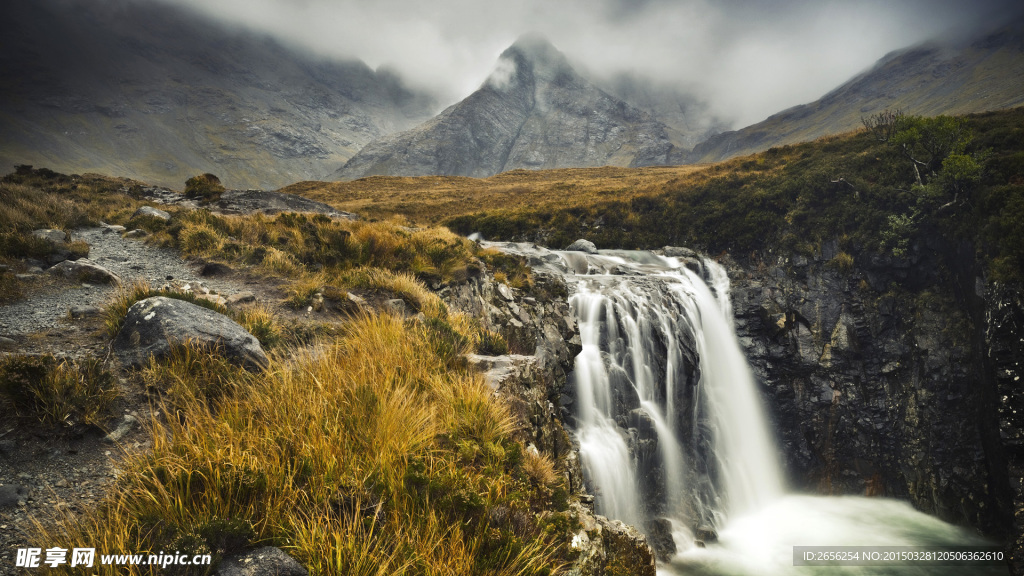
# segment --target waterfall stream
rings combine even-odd
[[[579,324],[582,350],[575,360],[575,430],[587,485],[595,496],[595,512],[632,524],[649,535],[668,526],[677,553],[659,565],[659,574],[817,574],[821,573],[908,574],[963,573],[1006,574],[1006,567],[905,567],[821,567],[793,565],[793,546],[978,545],[987,543],[971,533],[916,511],[904,503],[880,498],[787,496],[777,452],[755,380],[734,332],[727,271],[714,261],[696,258],[676,259],[638,251],[554,252],[526,244],[494,244],[505,250],[527,256],[533,267],[562,275],[570,289],[570,303]]]

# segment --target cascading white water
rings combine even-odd
[[[719,264],[709,261],[704,264],[708,270],[717,298],[703,281],[689,270],[685,271],[690,278],[689,289],[692,293],[679,297],[681,301],[696,308],[694,330],[702,375],[698,385],[697,422],[708,426],[717,470],[723,475],[718,509],[732,515],[751,513],[779,498],[783,492],[782,476],[753,376],[733,331],[728,289],[728,276]],[[718,515],[715,528],[721,528],[722,516]],[[685,291],[681,284],[670,288],[675,291]]]
[[[701,277],[671,258],[649,257],[638,263],[621,256],[591,256],[585,268],[577,263],[572,268],[589,272],[575,278],[579,282],[571,302],[579,321],[583,350],[576,359],[578,431],[583,465],[597,493],[597,510],[607,515],[639,523],[655,514],[692,526],[708,523],[718,529],[728,513],[751,511],[781,495],[782,483],[750,370],[746,365],[728,319],[728,281],[723,269],[713,261],[706,264],[715,280],[714,293]],[[653,471],[661,475],[662,499],[640,510],[637,475]],[[632,430],[647,430],[630,439],[635,446],[650,442],[657,444],[657,457],[644,462],[630,453],[627,438]],[[693,414],[681,414],[679,396],[686,393],[687,368],[701,375],[688,402]],[[699,470],[706,471],[712,479],[699,490],[688,489],[686,478]],[[686,366],[683,342],[694,343],[699,366]],[[683,440],[684,433],[693,445],[707,446],[706,450],[692,450],[688,457]],[[693,421],[693,430],[683,430],[686,421]]]
[[[832,574],[960,574],[964,567],[793,566],[793,546],[926,545],[976,545],[986,543],[972,534],[921,513],[900,502],[878,498],[786,496],[776,453],[753,376],[735,336],[727,274],[721,266],[707,259],[699,263],[700,275],[682,266],[679,260],[646,252],[604,251],[597,255],[548,251],[531,246],[499,245],[504,249],[529,256],[532,264],[562,274],[575,293],[570,298],[580,329],[582,351],[575,360],[576,432],[588,485],[595,495],[597,512],[646,529],[650,519],[668,519],[678,552],[671,561],[658,565],[660,574],[779,575]],[[712,528],[719,540],[704,547],[694,545],[694,528]],[[968,573],[1007,574],[1004,566],[977,566]]]

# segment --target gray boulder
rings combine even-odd
[[[565,251],[575,251],[584,252],[590,254],[596,254],[598,250],[593,242],[583,239],[578,239],[567,247],[566,247]]]
[[[143,217],[147,217],[154,218],[165,221],[169,221],[171,219],[171,215],[167,212],[150,206],[142,206],[133,214],[132,219]]]
[[[37,238],[43,239],[56,246],[62,246],[66,243],[67,237],[66,233],[64,231],[53,229],[39,229],[33,231],[32,235]]]
[[[698,254],[694,250],[684,247],[670,246],[666,246],[661,249],[666,257],[687,258],[698,258]]]
[[[182,300],[156,296],[137,302],[129,309],[122,327],[113,343],[113,351],[125,363],[134,367],[144,366],[152,356],[161,357],[169,353],[173,344],[191,342],[202,346],[215,347],[229,360],[250,370],[262,371],[268,367],[269,361],[258,340],[241,326],[223,314]]]
[[[63,261],[55,265],[47,270],[48,273],[62,276],[69,279],[73,279],[85,282],[118,284],[122,281],[117,275],[106,268],[97,264],[86,258],[81,258],[75,261],[67,260]]]
[[[221,564],[216,574],[220,576],[308,576],[308,571],[281,549],[273,547],[264,547],[225,559]]]

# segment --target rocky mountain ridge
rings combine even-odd
[[[415,125],[435,113],[433,97],[405,86],[395,74],[370,68],[361,61],[327,60],[286,47],[270,38],[212,23],[183,9],[162,3],[121,0],[97,3],[74,0],[45,0],[31,3],[3,3],[0,16],[10,27],[0,39],[0,73],[6,80],[0,88],[0,162],[5,171],[18,164],[40,165],[68,173],[115,173],[166,186],[177,186],[196,173],[214,172],[232,187],[276,188],[303,179],[317,178],[335,168],[376,137]]]
[[[685,163],[716,162],[782,145],[810,141],[823,136],[855,130],[862,126],[861,118],[890,109],[900,109],[906,114],[929,116],[954,115],[1013,108],[1024,103],[1024,18],[966,41],[940,38],[923,44],[892,52],[881,59],[872,67],[831,91],[818,100],[782,111],[760,122],[738,130],[719,133],[696,145],[686,156]]]
[[[372,175],[418,176],[423,175],[449,175],[483,177],[518,168],[535,169],[612,165],[632,167],[676,163],[682,158],[682,150],[671,141],[667,127],[640,110],[602,91],[576,72],[562,53],[540,36],[526,35],[501,54],[495,71],[477,91],[422,125],[372,142],[329,177],[333,180],[354,179]]]

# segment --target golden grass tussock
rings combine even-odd
[[[128,457],[114,491],[100,508],[80,517],[66,516],[54,527],[40,529],[39,541],[60,542],[63,547],[88,546],[109,553],[170,550],[221,557],[256,545],[280,545],[315,574],[551,574],[560,548],[529,511],[533,495],[522,465],[522,446],[511,439],[512,418],[478,376],[464,371],[432,341],[444,329],[387,315],[354,318],[338,342],[316,346],[289,361],[274,360],[269,371],[259,375],[220,370],[214,356],[184,346],[179,356],[147,368],[146,380],[177,385],[173,400],[150,424],[154,446],[149,454]],[[218,401],[211,402],[208,392],[214,380],[222,390]]]
[[[119,395],[115,377],[96,359],[79,360],[61,359],[53,356],[9,355],[0,360],[0,396],[12,405],[15,415],[36,420],[45,426],[59,428],[102,427],[111,416],[111,407]]]
[[[423,312],[425,316],[432,318],[443,318],[447,316],[447,308],[441,299],[410,274],[378,268],[359,268],[339,273],[338,278],[342,284],[349,287],[371,291],[385,291],[399,296],[416,311]]]

